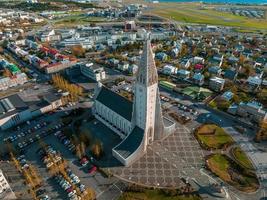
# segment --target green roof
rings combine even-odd
[[[182,93],[191,97],[195,99],[197,98],[198,99],[204,99],[211,95],[212,93],[213,92],[208,89],[200,87],[189,86],[189,87],[184,88],[182,91]]]
[[[160,81],[160,85],[169,89],[174,89],[172,88],[176,87],[176,85],[170,82],[166,81]]]
[[[17,72],[20,72],[20,70],[17,66],[13,64],[9,64],[7,67],[13,74]]]

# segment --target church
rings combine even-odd
[[[100,86],[96,91],[95,100],[93,107],[93,112],[95,117],[113,131],[121,137],[122,141],[112,149],[113,156],[120,161],[123,165],[128,166],[145,153],[148,145],[152,144],[156,140],[160,140],[175,131],[175,123],[163,116],[162,113],[160,98],[158,84],[158,77],[157,70],[154,59],[154,55],[152,49],[149,34],[145,40],[144,46],[134,86],[134,98],[133,102],[123,97],[104,86]]]

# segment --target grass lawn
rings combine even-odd
[[[202,144],[206,147],[213,149],[222,149],[225,145],[229,145],[233,143],[233,140],[230,135],[229,135],[220,127],[214,124],[206,124],[202,126],[197,130],[196,135],[197,138],[200,142]]]
[[[123,193],[123,195],[118,199],[121,200],[198,200],[202,199],[200,197],[191,195],[191,196],[178,195],[176,196],[168,196],[162,192],[158,190],[150,190],[148,189],[143,192],[127,192]]]
[[[232,151],[233,156],[235,157],[236,161],[244,167],[251,170],[254,169],[254,168],[251,162],[247,156],[244,152],[245,151],[242,151],[240,147],[235,147]]]
[[[70,16],[64,17],[62,18],[54,21],[55,26],[60,27],[62,26],[67,27],[65,26],[69,27],[73,26],[82,25],[88,24],[92,22],[102,22],[107,20],[105,18],[97,17],[89,17],[85,16],[82,14],[75,14]]]
[[[249,18],[242,16],[238,16],[231,13],[217,11],[213,8],[216,6],[207,7],[203,7],[197,3],[171,3],[167,4],[165,3],[161,3],[154,6],[154,10],[153,8],[152,13],[160,16],[165,18],[174,20],[187,23],[194,23],[201,24],[218,25],[236,27],[244,28],[254,30],[262,30],[267,31],[267,22],[263,19],[255,19]]]
[[[259,184],[257,178],[255,174],[248,171],[233,161],[228,157],[226,155],[218,154],[213,154],[208,158],[207,163],[208,166],[211,171],[223,180],[227,182],[229,184],[242,191],[247,192],[252,192],[256,191],[259,186]]]

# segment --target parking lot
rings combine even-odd
[[[78,176],[82,184],[83,184],[87,187],[91,187],[95,191],[98,198],[103,200],[102,196],[113,196],[117,198],[120,193],[118,193],[118,188],[115,192],[113,184],[119,181],[115,177],[111,178],[105,178],[100,172],[96,172],[89,174],[87,167],[82,167],[78,161],[77,157],[70,152],[64,145],[57,140],[53,134],[44,139],[43,142],[50,145],[61,154],[64,159],[68,161],[68,165],[75,175],[76,174]],[[40,160],[40,156],[35,152],[40,148],[40,144],[34,143],[25,153],[27,159],[31,164],[35,165],[43,178],[44,176],[46,182],[43,187],[48,192],[49,196],[53,199],[67,199],[66,194],[59,186],[55,181],[55,180],[51,178],[51,174],[49,174],[44,164]]]

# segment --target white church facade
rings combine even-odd
[[[168,119],[163,117],[161,107],[158,85],[158,76],[150,41],[148,36],[145,43],[136,78],[134,89],[134,100],[132,102],[107,88],[104,86],[100,87],[96,93],[95,102],[93,108],[93,112],[95,117],[120,136],[122,140],[118,145],[113,148],[112,153],[121,163],[127,166],[133,162],[145,153],[148,145],[152,143],[155,140],[159,140],[174,132],[175,128],[175,123]]]

